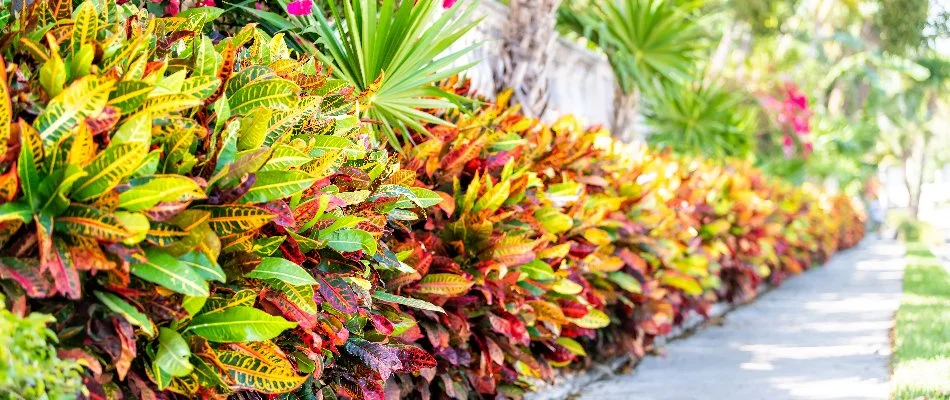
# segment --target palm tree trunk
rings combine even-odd
[[[618,85],[615,91],[613,118],[611,130],[614,136],[619,138],[623,141],[629,143],[642,140],[636,127],[637,119],[639,114],[640,98],[640,91],[635,87],[631,93],[627,93]]]
[[[514,99],[522,104],[522,109],[528,116],[540,117],[546,109],[548,100],[548,69],[552,56],[552,45],[557,35],[555,28],[557,9],[562,0],[510,0],[508,18],[503,32],[502,43],[502,61],[495,73],[496,90],[510,89],[514,91]]]

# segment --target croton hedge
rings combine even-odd
[[[455,126],[431,125],[400,153],[387,152],[359,117],[374,89],[357,93],[308,55],[293,54],[280,34],[272,37],[251,24],[231,37],[213,41],[205,32],[222,10],[198,7],[169,18],[156,18],[130,4],[91,0],[74,8],[69,0],[44,0],[2,14],[0,111],[0,268],[0,287],[14,313],[42,312],[55,316],[58,356],[83,365],[84,398],[225,398],[236,393],[249,398],[517,397],[558,368],[583,362],[588,354],[627,351],[639,356],[689,312],[704,313],[713,302],[749,300],[760,283],[797,273],[861,239],[860,217],[847,200],[771,181],[746,164],[720,164],[680,158],[615,143],[603,129],[584,130],[570,117],[548,126],[520,115],[504,98],[471,112],[445,112]]]

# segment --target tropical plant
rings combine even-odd
[[[927,25],[930,5],[930,0],[879,0],[878,9],[875,19],[875,24],[880,32],[881,46],[884,50],[897,55],[904,55],[917,49],[924,45],[924,30]]]
[[[692,78],[702,42],[702,32],[689,13],[697,4],[680,5],[674,0],[575,0],[566,2],[559,10],[559,26],[587,38],[607,55],[618,82],[618,88],[615,99],[612,129],[617,134],[637,133],[631,130],[640,107],[640,99],[644,91],[651,89],[656,81],[683,81]]]
[[[76,399],[82,388],[81,365],[75,361],[70,359],[66,353],[62,359],[53,347],[57,340],[56,335],[46,325],[56,321],[52,316],[36,313],[25,316],[18,315],[0,306],[0,389],[1,397],[5,399],[18,400],[38,399],[63,400]],[[6,300],[0,294],[0,304]]]
[[[316,59],[293,55],[280,35],[272,37],[250,25],[216,44],[199,32],[223,10],[211,8],[190,9],[173,18],[153,18],[133,6],[89,1],[71,11],[71,1],[36,1],[10,20],[0,51],[4,60],[0,133],[5,152],[0,179],[0,277],[11,302],[54,315],[60,351],[83,362],[86,391],[97,399],[117,391],[133,398],[153,398],[160,390],[188,397],[221,397],[237,389],[275,395],[298,390],[302,395],[380,387],[393,372],[414,372],[434,364],[432,357],[389,336],[407,327],[392,303],[435,308],[422,301],[384,294],[375,297],[380,270],[405,268],[380,239],[395,227],[416,219],[442,198],[420,187],[368,138],[356,114],[359,94],[328,75]]]
[[[702,155],[711,158],[736,157],[743,158],[748,157],[753,149],[757,115],[758,111],[754,101],[748,101],[741,93],[728,90],[714,83],[686,83],[658,86],[653,95],[646,103],[645,116],[650,129],[648,142],[660,148],[669,148],[681,154]]]
[[[776,283],[827,258],[840,246],[851,246],[863,230],[849,203],[836,202],[813,191],[770,182],[746,163],[715,164],[692,158],[679,158],[611,141],[606,130],[584,130],[569,116],[547,126],[505,105],[510,93],[499,96],[498,103],[469,114],[448,113],[456,127],[430,126],[431,140],[419,134],[417,145],[407,147],[405,164],[424,185],[447,200],[429,212],[425,225],[416,225],[411,235],[395,235],[390,247],[410,253],[404,262],[419,272],[417,276],[388,280],[390,291],[412,294],[444,308],[445,314],[412,310],[420,329],[407,332],[439,361],[437,369],[417,377],[396,376],[399,396],[429,395],[462,399],[478,396],[520,397],[539,379],[551,379],[555,369],[594,354],[605,355],[624,351],[643,357],[657,335],[665,334],[689,312],[703,312],[713,301],[748,301],[765,280]],[[842,231],[857,235],[843,240]]]
[[[421,131],[424,123],[446,123],[430,111],[453,108],[459,98],[442,91],[434,84],[469,67],[457,61],[478,44],[454,49],[453,45],[480,21],[471,17],[478,1],[459,2],[438,16],[442,2],[435,1],[357,0],[343,2],[342,10],[333,2],[329,2],[330,14],[304,6],[299,11],[297,2],[276,0],[280,7],[292,15],[286,18],[276,13],[243,7],[246,12],[259,17],[266,28],[273,33],[289,30],[297,35],[302,46],[331,68],[332,74],[365,94],[359,99],[361,115],[373,121],[373,127],[393,147],[399,150],[410,135],[410,130]]]
[[[526,114],[537,117],[543,115],[547,108],[549,92],[549,81],[548,70],[554,60],[552,46],[558,34],[555,28],[558,10],[561,0],[513,0],[508,2],[508,12],[501,39],[501,61],[493,72],[496,91],[512,90],[515,101],[521,104]]]

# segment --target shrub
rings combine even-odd
[[[393,372],[411,372],[435,362],[431,356],[387,337],[406,328],[391,304],[402,303],[435,309],[427,303],[384,294],[374,298],[381,270],[405,268],[381,240],[392,230],[424,215],[424,208],[441,198],[412,185],[411,175],[375,144],[355,115],[358,94],[310,57],[292,55],[280,35],[272,37],[250,25],[216,44],[200,32],[221,10],[197,7],[172,18],[154,18],[134,7],[110,2],[84,2],[71,13],[71,1],[35,1],[6,24],[1,51],[5,61],[0,139],[7,145],[0,185],[0,277],[16,284],[3,287],[12,300],[56,316],[55,331],[68,355],[86,361],[86,388],[95,399],[120,391],[133,398],[148,398],[162,390],[188,397],[219,397],[233,390],[252,390],[271,395],[292,390],[346,392],[349,387],[378,386]]]
[[[75,399],[82,389],[81,367],[75,361],[58,357],[53,345],[57,340],[55,334],[46,326],[55,320],[51,316],[35,313],[22,317],[4,308],[0,308],[0,399],[39,399],[62,400]],[[0,295],[0,304],[5,300]]]
[[[592,353],[627,351],[640,355],[689,312],[704,313],[714,301],[749,299],[763,280],[779,281],[831,256],[854,221],[836,208],[849,206],[813,191],[770,182],[744,162],[720,164],[620,145],[601,129],[584,130],[569,117],[549,126],[523,116],[501,99],[470,114],[449,110],[442,116],[457,125],[430,124],[400,156],[390,155],[358,118],[360,100],[373,92],[354,90],[311,57],[293,54],[282,38],[249,25],[217,43],[201,32],[222,10],[192,8],[172,18],[155,18],[128,3],[84,2],[70,14],[71,1],[36,1],[7,21],[0,44],[3,66],[0,142],[7,144],[0,165],[0,289],[20,308],[54,315],[59,353],[82,364],[85,389],[91,398],[223,398],[239,390],[256,397],[381,399],[390,394],[447,397],[518,396],[537,380]]]
[[[402,334],[435,354],[439,370],[416,377],[399,376],[401,394],[461,398],[498,394],[515,397],[532,388],[533,379],[551,379],[554,368],[568,365],[590,354],[602,355],[623,351],[643,356],[657,335],[666,334],[690,312],[705,313],[715,301],[741,301],[751,298],[765,278],[775,283],[826,259],[838,248],[841,225],[861,225],[857,219],[842,220],[834,207],[850,207],[850,203],[834,203],[816,191],[767,182],[763,175],[742,161],[721,165],[697,159],[672,157],[643,148],[620,145],[601,129],[583,130],[570,117],[547,126],[521,115],[501,96],[498,103],[469,114],[449,113],[457,127],[430,126],[431,138],[407,149],[407,167],[416,169],[418,180],[447,200],[430,212],[426,224],[409,233],[395,235],[394,249],[412,252],[405,262],[419,271],[413,282],[400,279],[388,282],[387,289],[420,297],[444,308],[445,314],[413,310],[420,327]]]

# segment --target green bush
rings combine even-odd
[[[0,309],[0,399],[27,399],[31,400],[48,399],[75,399],[82,388],[81,368],[76,361],[59,359],[53,345],[57,340],[55,333],[46,326],[56,320],[51,316],[34,312],[24,318],[6,309]],[[4,297],[0,294],[0,303]]]
[[[898,238],[907,243],[915,243],[917,242],[931,244],[936,244],[943,241],[942,236],[937,229],[927,222],[909,217],[905,217],[898,223],[897,228]]]

